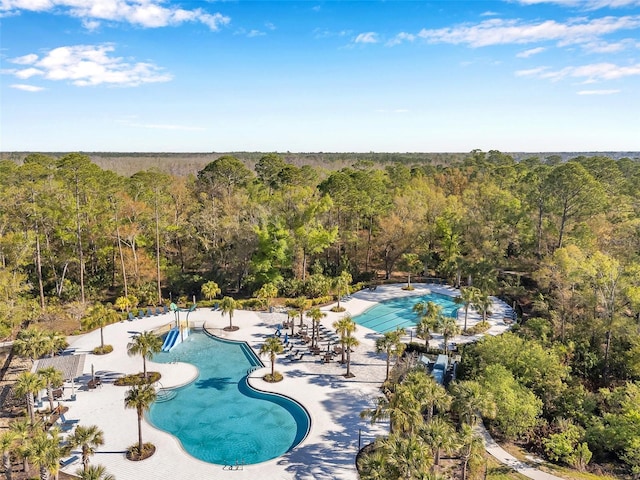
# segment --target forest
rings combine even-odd
[[[247,162],[229,154],[216,157],[192,174],[174,174],[152,167],[131,173],[99,167],[87,154],[72,153],[59,156],[38,154],[0,161],[0,339],[12,339],[27,325],[39,325],[44,329],[78,333],[101,308],[125,310],[136,306],[159,305],[170,299],[184,303],[201,297],[202,285],[214,281],[225,294],[246,302],[247,309],[267,286],[283,298],[317,298],[335,294],[335,280],[348,271],[354,283],[367,284],[406,274],[442,278],[454,286],[472,286],[517,304],[521,319],[512,332],[468,346],[462,354],[460,385],[481,385],[495,397],[494,411],[484,419],[498,437],[515,441],[558,464],[629,478],[640,478],[640,160],[580,155],[565,160],[558,156],[515,158],[499,151],[476,151],[441,162],[388,161],[375,163],[363,154],[351,164],[294,164],[277,154],[262,154]]]

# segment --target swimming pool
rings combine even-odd
[[[153,425],[177,437],[186,451],[193,456],[206,462],[223,465],[254,464],[278,457],[295,447],[306,437],[310,427],[309,415],[303,407],[289,398],[252,389],[247,382],[247,373],[254,368],[263,365],[246,343],[218,339],[201,332],[196,332],[170,352],[156,355],[154,361],[162,363],[177,361],[191,363],[199,369],[199,376],[193,383],[175,390],[175,396],[171,395],[168,400],[154,402],[147,417]]]
[[[379,333],[383,333],[394,330],[399,327],[403,328],[414,327],[418,319],[416,313],[412,310],[414,305],[419,302],[433,302],[443,307],[442,314],[456,319],[459,305],[455,303],[454,298],[449,296],[435,293],[431,293],[427,295],[415,296],[407,296],[381,302],[370,308],[361,314],[354,317],[353,320],[358,324],[373,330]]]

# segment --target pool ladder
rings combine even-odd
[[[259,366],[251,366],[247,371],[247,375],[249,375],[254,371],[263,367]]]

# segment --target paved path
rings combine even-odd
[[[537,469],[526,463],[519,460],[499,446],[491,436],[484,426],[485,425],[480,424],[477,429],[484,439],[485,443],[486,451],[499,461],[501,463],[507,465],[526,477],[536,480],[566,480],[561,477],[555,476]]]

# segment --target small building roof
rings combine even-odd
[[[71,380],[82,375],[83,374],[86,354],[81,354],[77,355],[64,355],[45,358],[40,359],[34,362],[32,370],[34,373],[45,368],[52,367],[62,372],[63,378],[66,380]]]

